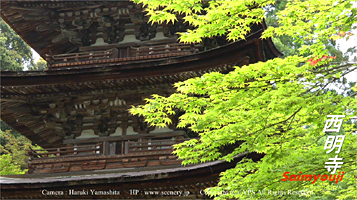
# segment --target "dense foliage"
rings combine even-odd
[[[295,42],[295,39],[287,35],[274,35],[272,39],[275,45],[284,55],[284,57],[291,56],[299,54],[299,48],[301,48],[301,44]],[[278,18],[277,14],[281,11],[285,9],[288,2],[287,0],[278,0],[272,5],[270,5],[265,8],[266,12],[266,16],[265,20],[267,25],[270,27],[274,27],[276,28],[280,26],[278,22]],[[336,41],[331,39],[332,40],[325,40],[324,43],[329,55],[333,55],[336,56],[335,62],[349,61],[350,53],[354,53],[356,51],[356,47],[352,47],[347,50],[348,51],[344,53],[337,48]],[[303,43],[307,44],[313,43],[308,38]],[[309,31],[312,32],[313,30]]]
[[[1,166],[0,171],[0,175],[21,174],[25,173],[27,155],[27,151],[30,147],[34,148],[31,143],[27,138],[19,134],[12,134],[10,130],[5,131],[0,131],[0,162]]]
[[[32,55],[31,48],[23,41],[21,37],[14,32],[1,18],[0,20],[0,70],[7,70],[22,71],[24,67],[24,64],[29,65],[33,65]]]
[[[276,13],[278,26],[270,27],[263,34],[263,38],[284,36],[292,39],[297,48],[288,56],[237,68],[229,74],[211,73],[176,84],[177,92],[168,97],[153,95],[152,99],[147,99],[147,104],[130,109],[132,113],[144,116],[151,125],[163,127],[171,123],[170,116],[179,111],[184,113],[179,117],[178,128],[187,128],[199,134],[200,138],[188,141],[176,146],[176,154],[187,164],[205,162],[220,159],[232,160],[235,156],[248,152],[265,153],[264,157],[258,163],[246,158],[239,162],[235,168],[225,171],[222,175],[218,186],[206,190],[218,199],[234,198],[243,199],[357,199],[357,168],[356,159],[357,137],[351,133],[357,129],[349,119],[356,114],[357,106],[356,89],[347,96],[328,90],[331,85],[341,80],[346,75],[357,69],[357,64],[342,62],[342,57],[337,63],[330,46],[332,41],[349,37],[357,22],[357,10],[351,1],[340,1],[324,0],[320,1],[308,0],[302,1],[296,0],[288,2],[284,10]],[[137,3],[143,3],[153,22],[160,22],[164,21],[175,22],[178,14],[195,28],[181,34],[180,41],[185,42],[201,42],[202,38],[226,35],[229,40],[243,39],[249,32],[252,23],[259,23],[265,16],[265,8],[274,1],[219,1],[181,0],[177,1],[161,0],[136,0]],[[344,134],[346,138],[339,156],[343,158],[344,163],[341,169],[346,174],[342,182],[336,183],[318,181],[313,184],[309,182],[281,181],[283,173],[288,171],[295,174],[329,174],[324,166],[331,156],[323,150],[327,136],[332,133],[323,133],[326,115],[346,115],[341,132],[332,135]],[[311,193],[302,192],[297,195],[269,195],[257,192],[262,190],[279,191],[314,191]],[[242,144],[226,156],[220,150],[224,147],[238,142]],[[255,194],[243,191],[256,191]],[[227,194],[223,191],[236,191]]]
[[[44,59],[40,58],[35,64],[33,61],[33,55],[30,46],[16,33],[1,19],[0,20],[0,70],[23,71],[25,66],[30,70],[43,70],[47,68],[47,63]]]
[[[39,59],[35,64],[35,65],[29,67],[28,70],[35,71],[43,70],[47,69],[47,63],[43,58],[39,58]]]

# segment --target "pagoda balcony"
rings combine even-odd
[[[169,43],[171,44],[158,45],[136,46],[114,46],[110,49],[107,48],[112,46],[110,46],[84,48],[80,49],[83,52],[52,55],[46,55],[46,60],[48,64],[49,69],[65,67],[85,66],[86,65],[106,64],[122,62],[138,61],[143,60],[151,60],[155,59],[172,57],[189,55],[199,52],[200,44],[194,44]],[[105,50],[100,50],[105,47]]]
[[[180,165],[181,161],[177,159],[177,156],[173,155],[173,145],[177,144],[189,139],[190,138],[183,138],[184,133],[179,131],[168,133],[130,135],[127,137],[106,137],[107,141],[98,142],[94,144],[81,144],[77,144],[70,147],[52,148],[42,149],[36,150],[32,149],[28,150],[28,174],[39,173],[56,173],[86,171],[110,169],[146,167],[168,165]],[[143,139],[142,135],[149,135]]]

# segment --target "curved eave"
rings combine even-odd
[[[24,188],[34,188],[38,187],[43,184],[47,184],[53,187],[60,186],[84,185],[99,184],[105,184],[113,181],[107,182],[110,180],[115,180],[115,182],[128,182],[133,181],[152,180],[176,177],[177,176],[182,176],[183,174],[190,175],[190,173],[195,174],[203,170],[207,171],[208,170],[212,172],[209,168],[212,167],[221,168],[227,163],[224,161],[214,161],[206,163],[188,166],[184,167],[184,166],[177,165],[173,168],[168,166],[157,170],[154,170],[149,167],[144,167],[135,169],[122,173],[118,172],[114,173],[108,173],[100,174],[100,171],[92,172],[88,172],[84,174],[79,175],[73,174],[65,174],[65,173],[53,175],[51,173],[49,178],[48,175],[42,173],[40,178],[37,174],[25,175],[11,175],[3,176],[0,182],[3,189]],[[92,180],[96,180],[95,184]],[[87,176],[90,174],[92,176]]]
[[[266,60],[272,59],[276,57],[282,57],[283,55],[284,54],[280,52],[276,47],[273,42],[271,38],[266,38],[264,41],[264,42],[266,45],[267,51],[269,51],[271,55],[271,57],[266,57]],[[267,26],[265,20],[263,20],[263,22],[261,24],[263,30],[265,31],[267,28]]]
[[[53,177],[39,177],[28,175],[22,175],[4,176],[0,179],[2,196],[6,198],[46,198],[41,194],[41,190],[45,189],[50,191],[57,190],[61,191],[91,189],[100,190],[114,190],[121,191],[122,196],[96,196],[96,198],[144,198],[149,196],[130,196],[129,189],[150,190],[167,190],[185,190],[191,193],[196,192],[196,196],[203,189],[216,185],[221,172],[234,167],[244,156],[253,157],[257,155],[251,155],[247,153],[243,153],[236,156],[232,162],[220,161],[216,161],[200,164],[188,166],[167,166],[160,169],[153,169],[149,167],[139,168],[126,172],[110,172],[99,174],[99,171],[93,172],[87,172],[87,174],[77,175],[69,175],[64,174]],[[73,198],[73,196],[65,195],[60,198]],[[18,194],[18,190],[24,191]],[[87,195],[86,198],[92,197]]]
[[[225,64],[236,64],[242,60],[245,56],[249,56],[249,63],[252,63],[265,60],[264,56],[259,56],[263,53],[262,42],[264,46],[264,41],[259,39],[263,31],[259,31],[247,37],[245,41],[239,41],[207,51],[191,55],[167,58],[151,60],[143,60],[128,62],[97,64],[92,66],[80,67],[62,68],[45,71],[26,71],[22,72],[8,71],[2,71],[1,74],[2,87],[30,86],[47,85],[65,83],[77,83],[89,81],[101,81],[117,79],[124,79],[163,76],[181,73],[189,71],[198,71],[211,68]],[[269,38],[266,42],[270,51],[276,56],[280,56],[281,54],[272,43]]]
[[[37,45],[36,43],[32,42],[31,38],[27,38],[25,34],[21,31],[20,32],[12,22],[4,15],[2,9],[1,12],[1,17],[22,39],[23,40],[33,49],[43,58],[45,58],[45,55],[49,53],[49,51],[43,51],[42,52],[41,47],[43,48],[43,46],[41,45]],[[33,30],[29,33],[31,34],[35,34],[37,36],[35,37],[37,41],[37,38],[43,38],[38,33]],[[55,32],[57,31],[53,31],[51,32]],[[25,20],[20,20],[23,21]],[[2,5],[1,7],[3,7]]]

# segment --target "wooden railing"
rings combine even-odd
[[[86,138],[80,139],[73,139],[65,140],[63,144],[72,145],[85,145],[92,144],[103,143],[103,155],[111,155],[126,154],[130,153],[129,146],[136,142],[142,142],[147,144],[148,142],[152,141],[171,140],[175,140],[179,141],[185,137],[185,133],[182,131],[173,131],[175,132],[159,133],[152,133],[142,134],[130,135],[116,136],[92,138],[84,139]]]
[[[133,142],[129,141],[128,144],[128,153],[147,152],[158,151],[162,151],[173,150],[173,145],[176,144],[183,142],[189,139],[190,138],[181,138],[183,139],[168,140],[170,139],[153,141],[137,142]]]
[[[72,144],[72,147],[52,148],[37,150],[30,149],[28,152],[29,158],[28,163],[29,173],[54,173],[63,172],[82,171],[106,169],[124,168],[129,167],[144,167],[164,165],[180,164],[181,162],[176,156],[172,154],[174,144],[178,144],[190,138],[184,138],[184,132],[179,131],[155,134],[142,134],[117,137],[98,138],[102,142],[92,139],[97,143],[88,145],[89,140],[83,140],[84,144]],[[122,149],[119,153],[115,151],[111,151],[110,147],[114,147],[114,149]],[[122,144],[118,146],[111,144],[117,144],[115,143]]]
[[[50,66],[54,64],[63,63],[67,63],[83,61],[96,60],[100,60],[113,58],[117,58],[118,56],[118,50],[115,48],[103,51],[84,52],[63,54],[53,55],[54,56],[47,55],[46,60],[49,64]]]
[[[28,156],[32,159],[50,158],[57,157],[64,157],[82,155],[99,155],[103,153],[103,143],[97,143],[99,144],[91,145],[85,145],[73,147],[50,148],[44,149],[34,150],[32,149],[28,150]]]
[[[46,55],[46,60],[48,64],[48,67],[63,67],[96,64],[108,63],[112,62],[131,61],[145,59],[153,59],[167,57],[188,55],[194,53],[198,53],[200,45],[198,44],[194,44],[170,43],[171,44],[159,45],[132,47],[134,46],[119,48],[114,48],[107,50],[96,51],[86,52],[72,53],[53,55]]]
[[[131,56],[139,57],[140,56],[159,55],[164,54],[168,54],[172,53],[176,54],[180,53],[184,55],[187,54],[193,53],[197,53],[199,50],[199,46],[197,45],[190,45],[179,43],[174,43],[170,44],[162,45],[151,46],[131,47]]]

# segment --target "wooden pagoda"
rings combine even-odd
[[[1,71],[1,119],[44,149],[40,150],[29,150],[28,174],[24,175],[1,177],[1,193],[4,198],[140,198],[174,197],[166,194],[144,194],[143,191],[186,191],[185,195],[176,195],[175,198],[202,198],[201,190],[216,184],[220,172],[232,167],[244,156],[259,158],[259,155],[242,155],[230,163],[219,161],[183,167],[175,155],[172,155],[172,145],[195,136],[176,128],[175,123],[171,126],[161,129],[149,126],[139,117],[130,115],[127,110],[133,105],[144,104],[143,100],[153,94],[168,95],[174,92],[172,84],[213,71],[227,73],[234,67],[267,60],[281,55],[269,39],[261,41],[260,36],[265,27],[264,23],[252,27],[252,32],[242,41],[228,42],[223,38],[206,39],[200,44],[182,44],[177,42],[177,33],[191,28],[180,20],[174,24],[150,24],[141,6],[127,0],[115,1],[65,1],[16,0],[12,1],[1,1],[1,17],[35,50],[48,61],[48,70],[27,72]],[[90,189],[109,192],[92,194]],[[177,121],[178,116],[173,116],[173,121]],[[83,191],[83,195],[72,191]]]

